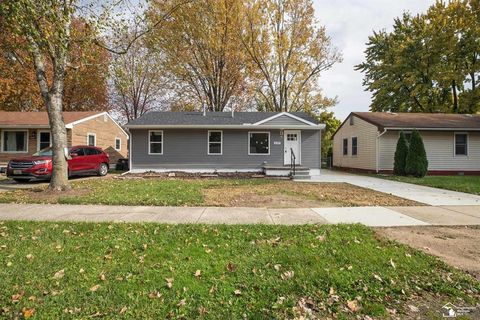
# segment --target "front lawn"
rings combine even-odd
[[[359,319],[363,314],[380,319],[395,314],[397,318],[424,317],[433,313],[440,317],[441,305],[449,301],[459,305],[473,305],[479,302],[480,284],[472,278],[421,252],[376,236],[373,230],[359,225],[264,226],[260,225],[230,226],[136,224],[17,222],[0,222],[0,317],[11,318],[33,316],[40,319],[86,318],[95,317],[108,318],[156,319],[173,318],[253,319],[316,318],[333,317]]]
[[[416,184],[438,188],[480,195],[480,176],[426,176],[423,178],[408,177],[396,176],[380,176],[392,180]]]
[[[399,206],[418,205],[418,203],[379,192],[342,183],[299,183],[290,181],[263,179],[128,179],[103,178],[91,178],[72,182],[73,190],[62,194],[52,194],[45,192],[46,186],[34,186],[29,190],[17,190],[10,192],[0,193],[0,202],[7,203],[47,203],[80,204],[135,205],[181,206],[232,206],[255,207],[323,207],[346,206],[367,206],[371,205],[386,206]]]

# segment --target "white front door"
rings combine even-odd
[[[292,150],[295,157],[295,164],[301,164],[301,134],[300,130],[284,130],[284,164],[289,166],[292,162]]]

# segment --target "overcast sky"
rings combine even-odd
[[[337,117],[343,121],[351,111],[368,111],[371,97],[369,92],[365,92],[362,84],[363,74],[353,69],[355,65],[361,63],[364,59],[365,44],[373,30],[392,29],[393,19],[401,15],[405,10],[414,14],[426,11],[430,5],[434,3],[434,0],[326,0],[313,0],[317,17],[326,28],[327,34],[331,37],[333,45],[340,49],[343,55],[343,62],[334,66],[331,70],[323,73],[320,82],[325,94],[330,97],[337,96],[339,102],[333,109]]]

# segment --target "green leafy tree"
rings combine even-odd
[[[406,158],[406,162],[405,171],[407,175],[411,175],[417,177],[424,177],[428,170],[428,162],[424,145],[422,138],[418,131],[414,130],[412,133],[409,145],[408,153]]]
[[[327,158],[330,153],[331,153],[333,141],[332,139],[333,135],[337,130],[341,123],[341,121],[334,116],[333,112],[323,111],[317,118],[320,123],[325,123],[326,127],[322,134],[321,154],[323,159]]]
[[[403,176],[407,173],[405,171],[407,154],[409,149],[407,143],[405,136],[403,132],[400,132],[400,135],[398,140],[394,157],[394,174],[396,175]]]
[[[478,85],[480,74],[480,5],[478,0],[464,0],[447,2],[437,1],[426,13],[413,16],[406,13],[401,17],[394,20],[393,32],[377,31],[370,37],[367,45],[365,62],[355,67],[365,74],[363,84],[373,95],[371,111],[475,113],[480,110],[480,89]]]

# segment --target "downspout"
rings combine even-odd
[[[376,142],[376,172],[378,175],[379,171],[379,154],[380,154],[379,150],[380,146],[379,141],[380,137],[384,135],[387,131],[387,130],[388,129],[384,128],[383,132],[382,132],[377,135]]]
[[[130,130],[128,130],[129,140],[128,156],[129,162],[129,169],[128,171],[121,174],[121,176],[125,175],[131,172],[132,170],[132,135]]]

